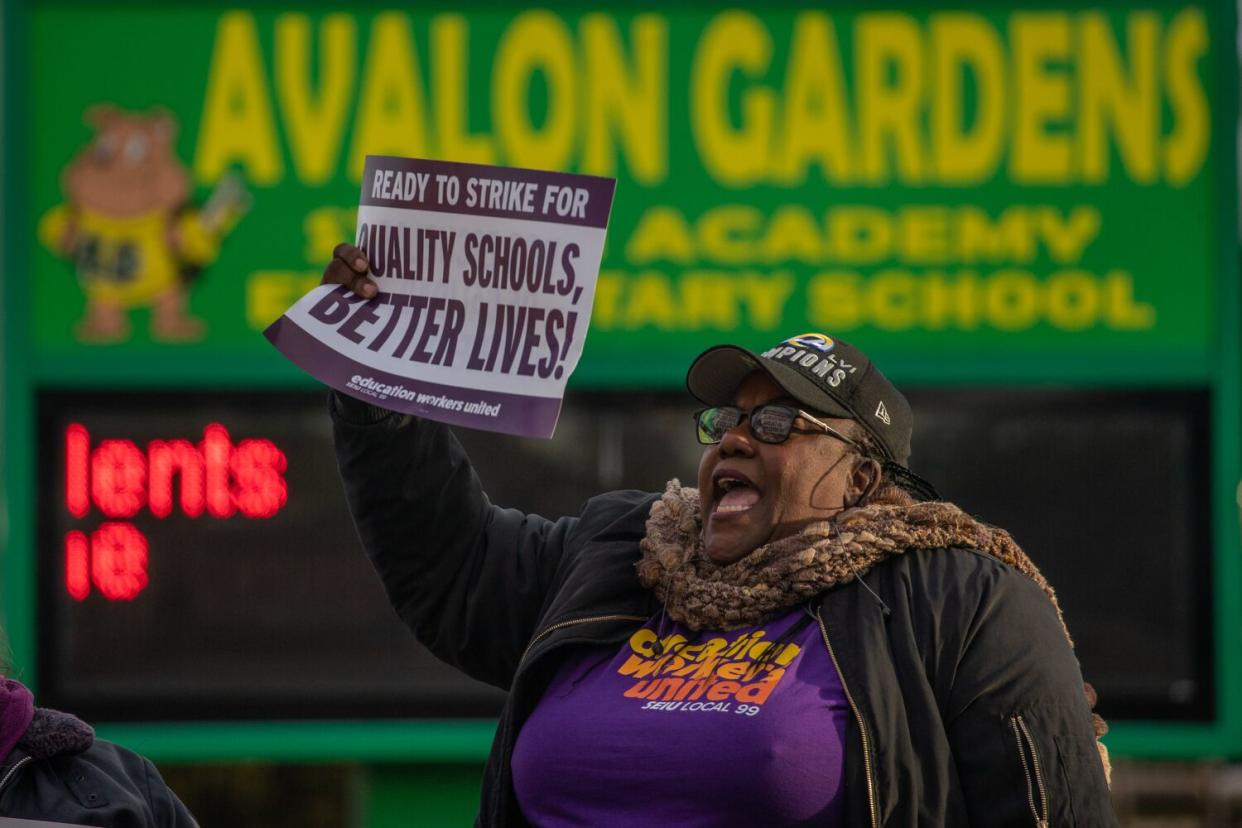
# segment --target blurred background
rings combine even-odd
[[[260,332],[316,282],[336,243],[352,238],[363,156],[378,153],[573,171],[618,178],[589,335],[552,442],[461,431],[492,500],[550,516],[574,512],[590,494],[614,487],[661,488],[670,475],[693,480],[698,458],[683,371],[700,349],[725,340],[761,349],[802,331],[821,330],[862,347],[910,397],[916,413],[912,467],[969,512],[1009,529],[1057,588],[1085,672],[1111,725],[1115,804],[1125,826],[1242,826],[1242,626],[1240,430],[1237,11],[1230,3],[961,4],[780,4],[725,10],[707,4],[367,7],[5,1],[3,7],[3,254],[0,613],[16,674],[44,705],[77,712],[105,736],[149,756],[205,826],[450,826],[471,824],[500,694],[435,663],[396,620],[356,541],[336,475],[323,389],[277,354]]]

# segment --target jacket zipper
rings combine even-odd
[[[576,625],[603,621],[616,620],[645,621],[648,616],[641,616],[621,614],[610,614],[563,621],[548,626],[534,636],[523,653],[519,661],[519,667],[524,663],[527,657],[536,644],[555,631]]]
[[[870,821],[872,828],[878,828],[879,824],[873,779],[872,763],[869,736],[865,723],[846,682],[828,635],[827,627],[822,617],[822,612],[817,612],[816,616],[824,642],[842,685],[845,695],[858,725],[861,736],[863,751],[865,779],[866,779]]]
[[[19,769],[29,762],[33,761],[33,757],[27,756],[21,759],[14,765],[13,765],[0,781],[0,794],[2,794],[5,788]]]
[[[1046,792],[1038,752],[1023,717],[1019,715],[1010,716],[1010,725],[1014,733],[1027,782],[1028,792],[1028,800],[1037,828],[1047,828],[1049,812]],[[1037,790],[1039,797],[1039,807],[1037,808],[1035,796]],[[1027,757],[1028,747],[1031,758],[1029,764]],[[1035,778],[1032,781],[1032,766]]]

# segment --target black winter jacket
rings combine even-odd
[[[195,820],[147,759],[112,743],[95,738],[92,728],[73,716],[37,707],[33,721],[15,750],[0,763],[0,816],[108,828],[196,828]]]
[[[996,559],[966,549],[912,550],[877,565],[864,579],[829,589],[817,602],[824,646],[838,668],[853,712],[847,734],[845,766],[848,826],[1116,826],[1078,666],[1049,600],[1029,579]],[[491,506],[459,442],[440,424],[394,415],[334,394],[332,405],[339,467],[357,530],[398,614],[437,656],[479,679],[509,691],[485,773],[479,825],[526,826],[513,792],[509,762],[518,731],[570,647],[583,644],[619,644],[660,609],[651,593],[641,586],[634,570],[654,494],[615,491],[589,500],[578,516],[552,520]]]

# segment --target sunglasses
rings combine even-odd
[[[766,404],[755,407],[749,413],[736,406],[714,406],[702,409],[694,413],[698,442],[703,445],[711,445],[719,443],[727,433],[738,425],[743,419],[747,419],[751,434],[761,442],[776,444],[785,442],[793,432],[804,433],[816,433],[802,429],[794,429],[796,419],[801,418],[820,428],[823,432],[840,440],[861,452],[863,448],[860,444],[803,410],[780,404]]]

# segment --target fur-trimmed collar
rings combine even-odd
[[[756,624],[829,588],[862,576],[883,559],[914,549],[970,548],[992,556],[1017,569],[1039,586],[1062,617],[1054,591],[1030,559],[1004,530],[980,522],[948,502],[883,503],[849,509],[832,520],[808,524],[799,534],[776,540],[723,567],[703,556],[699,491],[671,480],[661,498],[652,506],[637,572],[642,583],[656,592],[670,617],[694,629],[730,629]]]
[[[699,491],[669,481],[665,493],[652,506],[637,568],[641,583],[655,592],[670,617],[694,629],[730,629],[759,623],[835,585],[857,579],[886,558],[916,549],[970,548],[999,559],[1032,580],[1048,597],[1072,646],[1055,593],[1042,574],[1006,531],[980,522],[949,502],[880,503],[846,510],[832,520],[810,524],[799,534],[772,542],[723,567],[704,558]],[[1107,748],[1099,740],[1109,729],[1099,714],[1091,713],[1096,743],[1107,780],[1112,777]],[[1088,684],[1083,687],[1090,708],[1095,707],[1095,690]]]
[[[95,737],[93,728],[85,722],[70,714],[46,708],[35,708],[34,716],[25,733],[18,743],[18,747],[33,757],[39,759],[49,758],[54,756],[84,752],[92,746]]]

